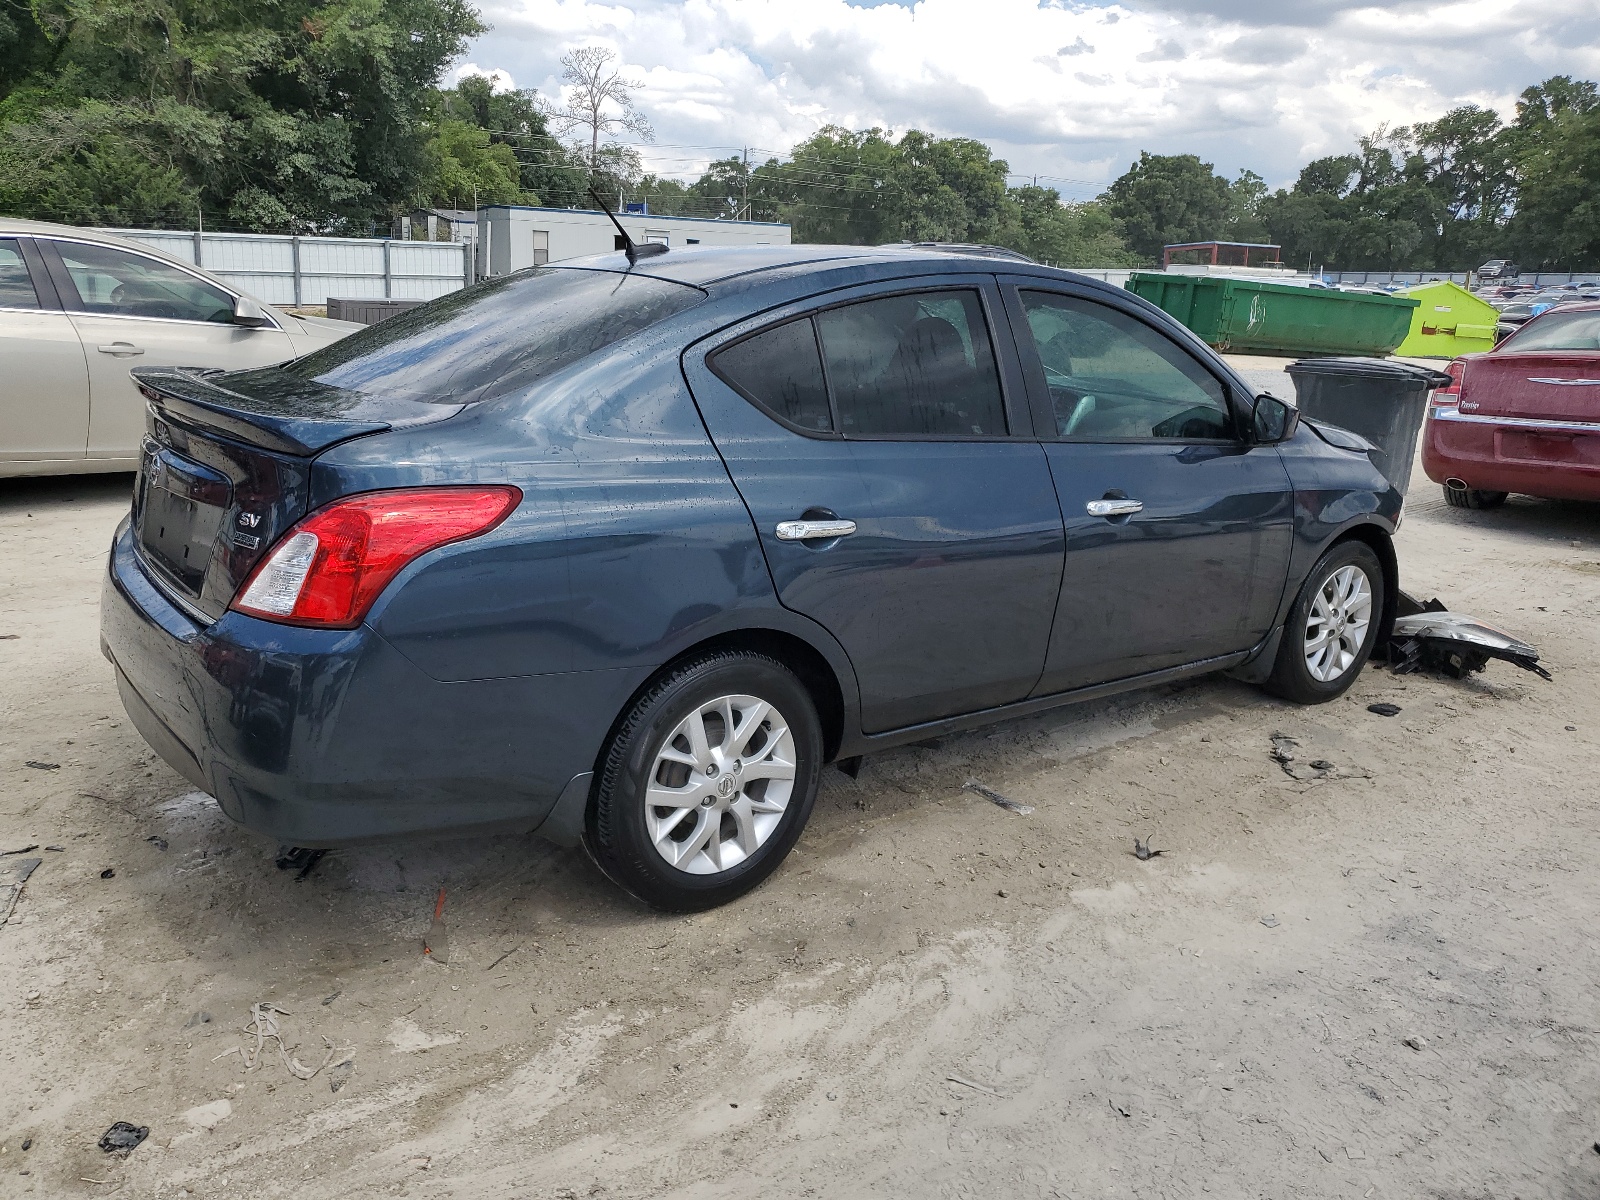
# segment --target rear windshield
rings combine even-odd
[[[485,400],[513,392],[705,299],[701,290],[647,276],[580,269],[534,268],[475,285],[378,323],[280,368],[290,375],[342,390],[454,404]]]
[[[1503,345],[1518,351],[1600,351],[1600,311],[1591,310],[1565,313],[1549,313],[1512,335]]]

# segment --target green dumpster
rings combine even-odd
[[[1220,351],[1287,355],[1388,355],[1407,337],[1418,299],[1321,289],[1251,279],[1156,272],[1133,272],[1126,287],[1174,317],[1207,343]]]
[[[1494,346],[1499,313],[1492,305],[1451,281],[1435,281],[1405,289],[1398,294],[1418,299],[1420,307],[1413,313],[1409,334],[1395,352],[1408,357],[1454,358],[1462,354],[1492,350]]]

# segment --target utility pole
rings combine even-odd
[[[749,173],[748,162],[749,146],[744,146],[743,151],[743,219],[747,221],[750,219],[750,210],[748,194]]]

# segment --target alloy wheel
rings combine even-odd
[[[770,703],[751,695],[726,695],[701,704],[678,723],[656,752],[645,796],[647,834],[653,848],[670,865],[689,874],[709,875],[729,870],[754,854],[773,834],[781,822],[793,792],[797,773],[795,739],[784,716]]]
[[[1342,677],[1356,661],[1363,647],[1373,614],[1373,586],[1365,572],[1355,565],[1345,565],[1333,572],[1317,591],[1306,619],[1304,646],[1305,663],[1311,677],[1321,683],[1330,683]]]

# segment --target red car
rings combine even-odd
[[[1429,478],[1443,485],[1447,502],[1455,507],[1484,508],[1498,506],[1513,492],[1554,499],[1600,500],[1600,302],[1567,304],[1535,317],[1489,352],[1463,356],[1447,366],[1454,383],[1434,393],[1424,431],[1422,464]]]

